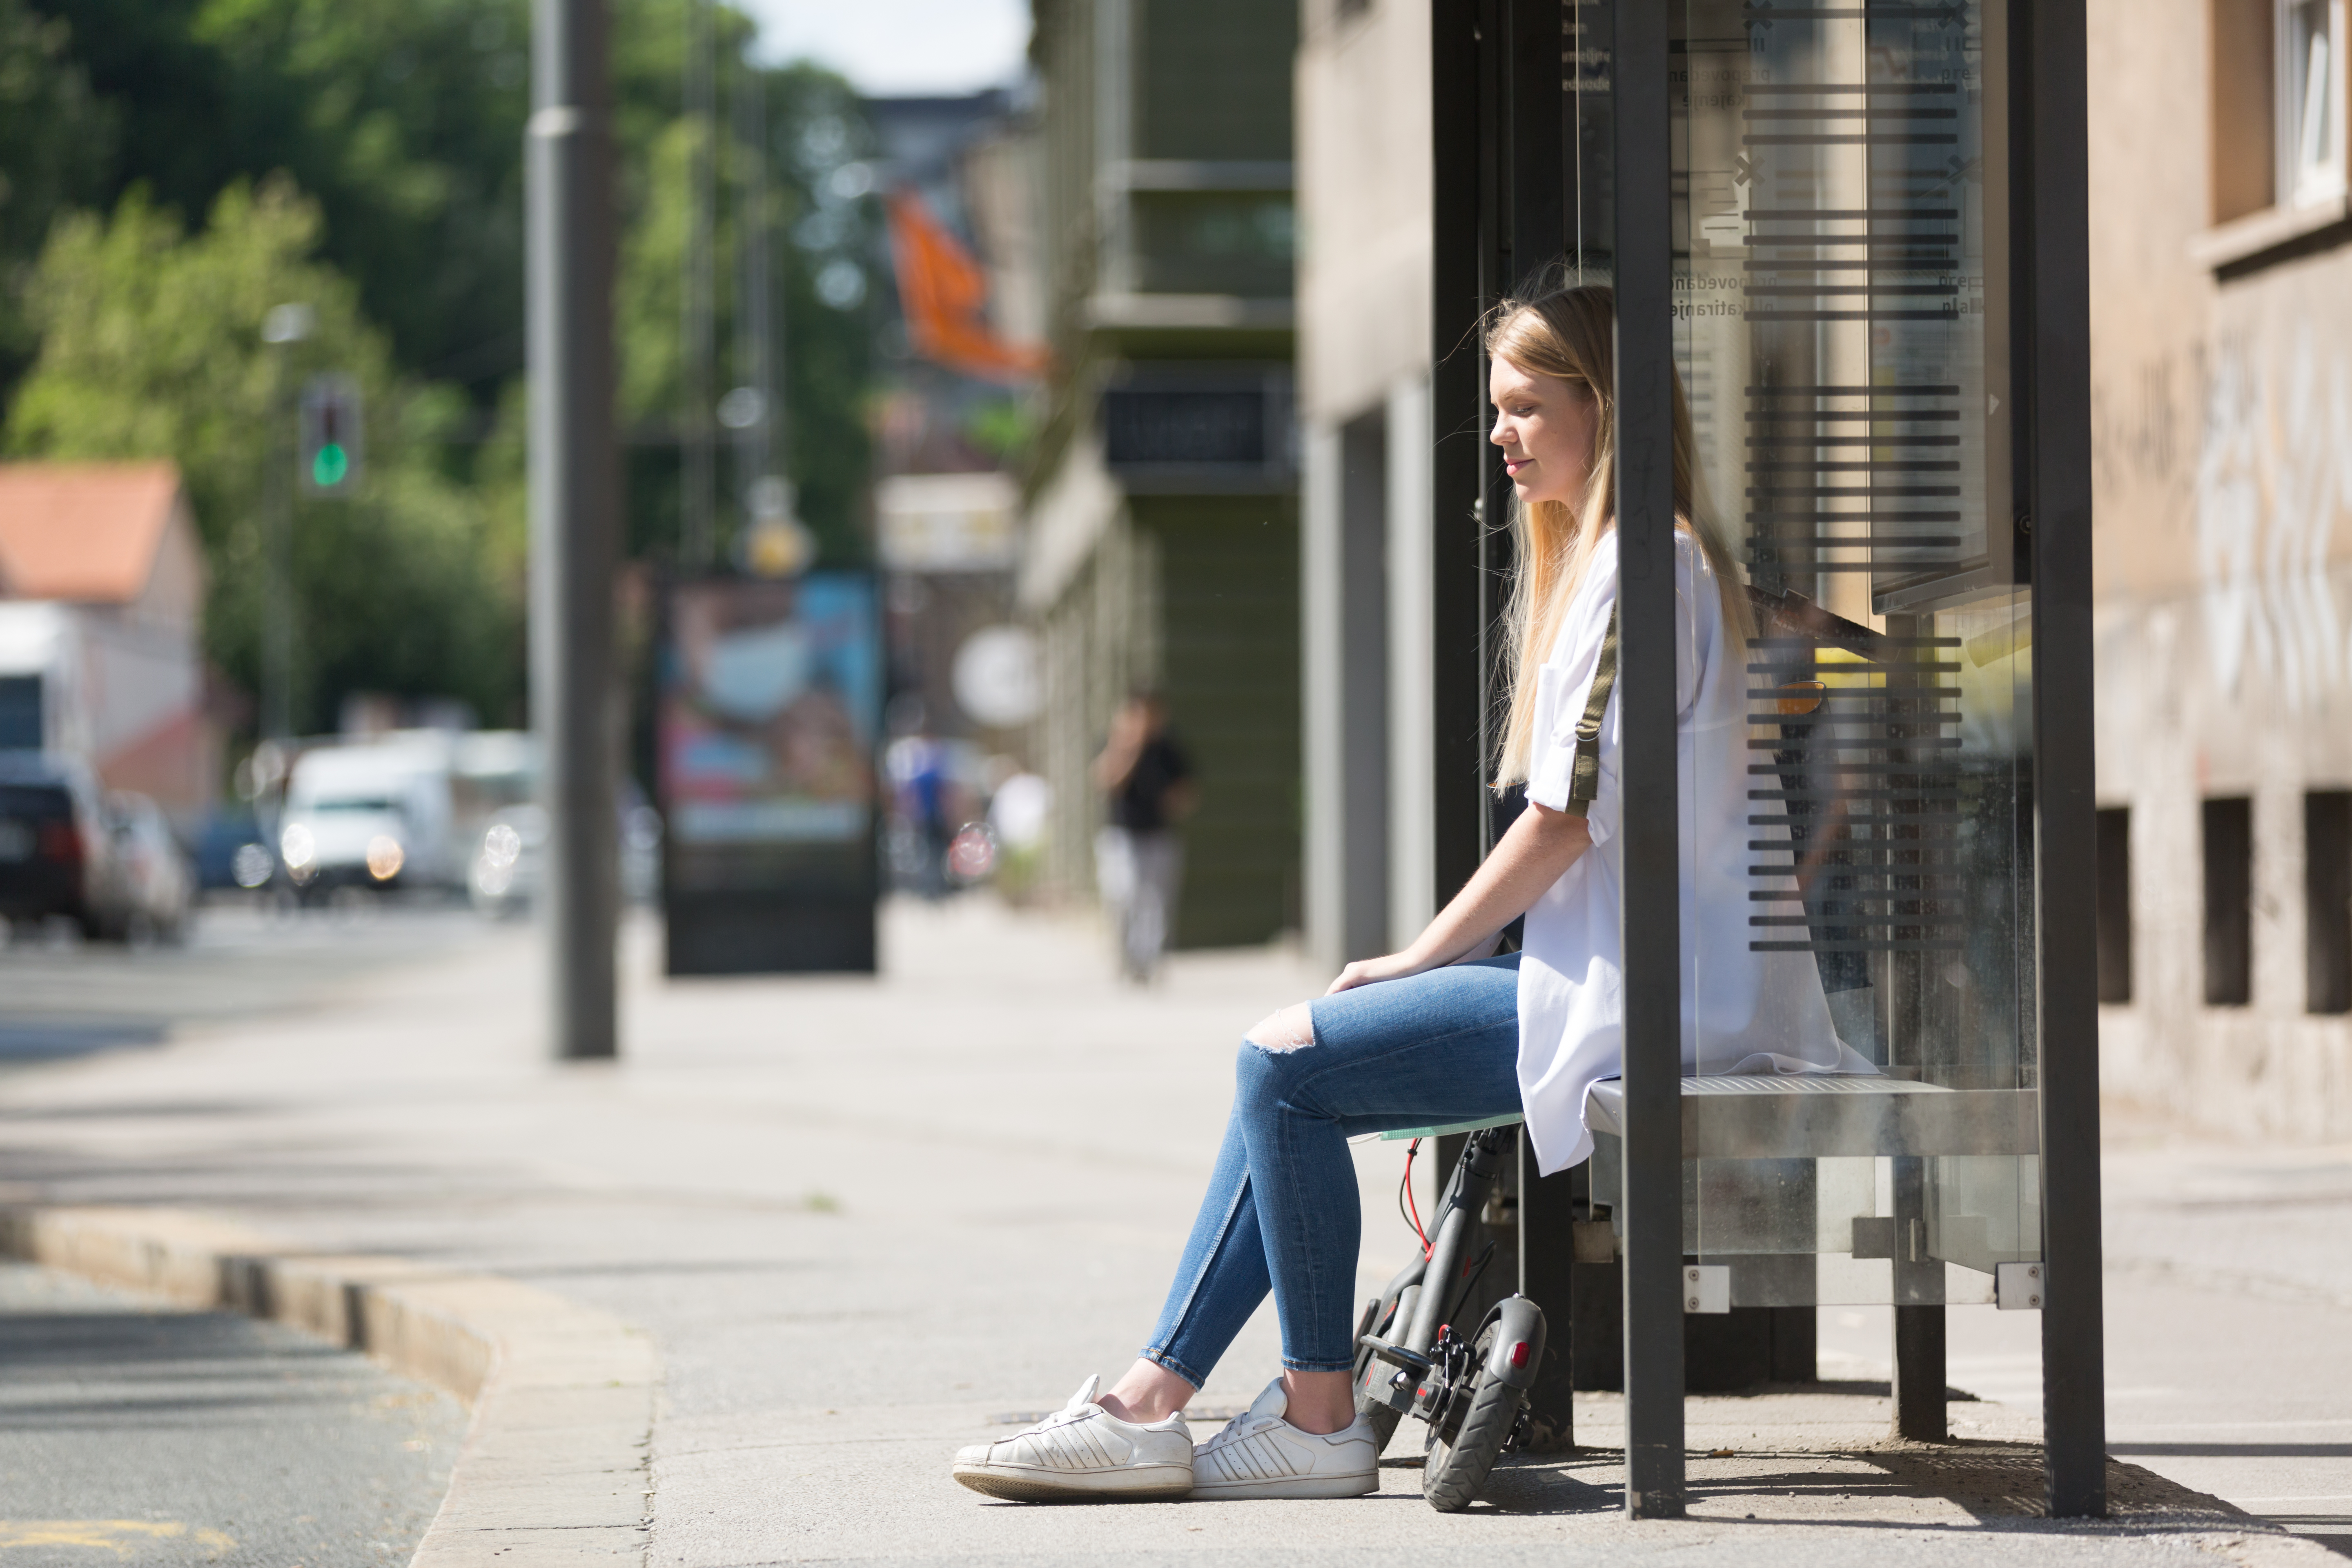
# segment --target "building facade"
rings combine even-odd
[[[2102,0],[2090,7],[2095,408],[2097,461],[2103,1048],[2108,1090],[2233,1134],[2305,1142],[2352,1139],[2352,214],[2346,198],[2347,38],[2344,0]]]
[[[183,829],[193,830],[215,799],[220,740],[205,710],[201,628],[205,573],[196,531],[175,465],[147,463],[18,463],[0,465],[0,749],[46,750],[86,762],[108,788],[137,791],[154,798]]]
[[[1298,554],[1292,410],[1294,233],[1291,85],[1297,19],[1285,8],[1223,0],[1038,0],[1032,52],[1039,80],[1038,163],[1053,374],[1025,484],[1017,605],[1042,637],[1045,704],[1031,752],[1058,802],[1044,876],[1067,892],[1092,888],[1092,840],[1102,809],[1087,771],[1119,699],[1139,687],[1160,691],[1197,772],[1202,802],[1187,830],[1187,870],[1173,937],[1180,947],[1264,942],[1298,922]]]
[[[1304,709],[1307,721],[1307,928],[1309,950],[1328,967],[1395,949],[1416,934],[1434,911],[1431,560],[1432,142],[1428,11],[1425,4],[1306,0],[1297,75],[1302,250],[1299,268]]]

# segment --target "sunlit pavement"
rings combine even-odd
[[[654,1332],[667,1373],[653,1454],[649,1561],[696,1566],[849,1558],[899,1562],[1246,1555],[1254,1562],[1478,1551],[1500,1562],[1609,1561],[1654,1547],[1719,1562],[1981,1562],[2030,1544],[2036,1562],[2140,1562],[2159,1549],[2193,1556],[2238,1525],[2148,1475],[2122,1494],[2136,1532],[2032,1525],[2034,1356],[2031,1314],[1955,1313],[1954,1381],[1999,1398],[1955,1406],[1967,1448],[1885,1451],[1884,1399],[1832,1391],[1691,1402],[1693,1459],[1694,1521],[1632,1528],[1615,1514],[1618,1460],[1605,1450],[1513,1467],[1473,1517],[1444,1519],[1425,1508],[1402,1437],[1377,1497],[1360,1501],[1054,1510],[986,1504],[946,1479],[951,1448],[1059,1403],[1086,1374],[1123,1366],[1150,1322],[1214,1148],[1239,1031],[1317,983],[1286,951],[1181,956],[1149,993],[1119,986],[1092,928],[971,900],[893,906],[885,917],[885,977],[660,982],[649,921],[629,931],[623,1063],[556,1068],[539,1054],[537,950],[525,929],[425,921],[430,948],[376,969],[353,963],[280,1011],[185,1024],[170,1044],[26,1068],[0,1079],[0,1176],[22,1198],[205,1207],[310,1246],[382,1249],[517,1277],[620,1314]],[[2148,1470],[2250,1498],[2324,1493],[2296,1467],[2341,1470],[2347,1426],[2315,1409],[2346,1385],[2347,1303],[2148,1273],[2138,1259],[2193,1258],[2201,1235],[2262,1253],[2262,1215],[2179,1220],[2139,1174],[2189,1169],[2155,1152],[2111,1162],[2111,1319],[2116,1438]],[[1213,1377],[1199,1408],[1231,1411],[1275,1370],[1277,1346],[1264,1312]],[[1364,1148],[1368,1278],[1402,1260],[1402,1230],[1386,1219],[1400,1151]],[[1866,1377],[1885,1336],[1824,1312],[1825,1371]],[[2168,1439],[2139,1428],[2226,1419],[2305,1424]],[[1579,1416],[1589,1439],[1607,1443],[1617,1402],[1596,1398]],[[2248,1533],[2238,1558],[2293,1560],[2294,1546]],[[2188,1320],[2168,1317],[2163,1290],[2206,1290]],[[2327,1528],[2325,1503],[2276,1507]],[[2293,1210],[2326,1226],[2339,1197]]]

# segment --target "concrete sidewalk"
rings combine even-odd
[[[1393,1460],[1379,1497],[1349,1502],[1041,1509],[988,1504],[947,1479],[947,1456],[1016,1415],[1056,1406],[1087,1373],[1125,1365],[1157,1308],[1224,1116],[1238,1033],[1264,1013],[1318,988],[1316,977],[1279,952],[1182,957],[1150,994],[1116,987],[1106,952],[1082,926],[1004,914],[980,900],[888,911],[885,978],[658,982],[647,928],[631,931],[624,1064],[560,1068],[540,1060],[532,1016],[541,982],[528,933],[488,929],[458,955],[355,978],[311,1013],[199,1028],[166,1047],[21,1071],[0,1082],[0,1176],[10,1202],[200,1209],[319,1253],[378,1253],[526,1283],[646,1329],[661,1358],[646,1525],[627,1552],[692,1567],[837,1560],[922,1563],[1237,1557],[1281,1563],[1481,1552],[1498,1562],[1580,1562],[1673,1552],[1710,1563],[1982,1562],[2032,1542],[2036,1562],[2331,1561],[2323,1552],[2164,1479],[2155,1454],[2118,1471],[2116,1520],[2060,1526],[2031,1518],[2040,1489],[2030,1403],[1957,1406],[1964,1445],[1890,1448],[1883,1397],[1832,1390],[1691,1402],[1694,1458],[1694,1520],[1634,1527],[1618,1517],[1613,1453],[1513,1465],[1472,1515],[1443,1519],[1420,1502],[1416,1471]],[[1360,1150],[1370,1285],[1402,1261],[1406,1233],[1389,1218],[1401,1146]],[[1199,1401],[1202,1411],[1237,1409],[1277,1365],[1271,1318],[1261,1312]],[[2227,1331],[2259,1347],[2267,1296],[2249,1295]],[[1614,1402],[1595,1398],[1580,1410],[1580,1435],[1607,1445]]]

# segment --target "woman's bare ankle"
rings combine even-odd
[[[1318,1373],[1286,1370],[1283,1375],[1286,1398],[1285,1420],[1290,1425],[1310,1434],[1328,1435],[1343,1430],[1355,1421],[1354,1380],[1349,1373]]]
[[[1181,1411],[1197,1391],[1181,1377],[1150,1360],[1139,1359],[1111,1389],[1099,1394],[1097,1402],[1112,1416],[1139,1425],[1153,1425]]]

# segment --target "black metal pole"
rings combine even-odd
[[[1507,116],[1501,187],[1506,210],[1496,216],[1493,285],[1523,298],[1559,279],[1537,276],[1564,258],[1572,183],[1562,66],[1566,11],[1559,0],[1509,0],[1497,10],[1504,26],[1498,77],[1507,89]],[[1517,1214],[1522,1290],[1545,1312],[1548,1327],[1544,1363],[1530,1392],[1528,1412],[1533,1447],[1557,1449],[1573,1446],[1575,1176],[1567,1172],[1538,1179],[1532,1153],[1521,1142]],[[1490,528],[1483,571],[1489,590],[1485,622],[1490,645],[1480,655],[1490,694],[1483,710],[1496,721],[1505,673],[1503,625],[1496,612],[1517,564],[1511,534]],[[1488,446],[1482,450],[1498,522],[1513,494],[1496,451]],[[1521,800],[1514,796],[1495,808],[1493,832],[1498,837]]]
[[[714,554],[714,402],[715,221],[717,152],[713,0],[687,0],[682,101],[691,142],[688,172],[688,231],[681,270],[681,517],[679,555],[683,570],[689,574],[709,570]]]
[[[1893,1331],[1893,1437],[1937,1442],[1948,1439],[1947,1329],[1946,1308],[1942,1303],[1944,1263],[1925,1252],[1928,1171],[1927,1157],[1897,1155],[1891,1159],[1895,1234],[1891,1276],[1894,1284]]]
[[[1615,501],[1619,554],[1621,763],[1625,1128],[1623,1211],[1627,1514],[1636,1518],[1680,1517],[1685,1511],[1684,1333],[1681,1280],[1680,991],[1675,610],[1672,422],[1674,362],[1670,191],[1668,9],[1665,0],[1614,0],[1616,306]]]
[[[1478,308],[1483,314],[1513,290],[1517,278],[1512,258],[1515,183],[1520,129],[1514,113],[1511,0],[1476,0],[1478,123],[1475,247]],[[1486,393],[1492,364],[1479,343],[1474,411],[1481,438],[1475,444],[1480,473],[1477,537],[1475,630],[1477,746],[1482,783],[1490,776],[1500,750],[1498,727],[1508,702],[1502,690],[1505,601],[1513,552],[1509,523],[1514,494],[1497,448],[1485,437],[1490,416]],[[1507,826],[1507,812],[1522,795],[1482,790],[1475,823],[1477,857],[1481,861]]]
[[[527,130],[532,711],[541,752],[541,798],[551,817],[541,918],[551,949],[551,1042],[559,1058],[591,1058],[615,1056],[614,971],[617,879],[614,776],[618,756],[612,629],[617,495],[611,308],[614,225],[606,66],[606,19],[603,0],[535,0],[533,110]]]
[[[269,429],[266,442],[264,502],[268,608],[265,629],[262,731],[266,741],[283,743],[293,734],[293,595],[291,555],[294,454],[298,446],[289,428],[292,413],[289,363],[293,337],[270,338]]]
[[[1534,289],[1546,280],[1538,274],[1564,259],[1566,250],[1568,196],[1574,179],[1570,171],[1563,80],[1564,11],[1559,0],[1510,0],[1508,17],[1508,71],[1511,135],[1509,171],[1510,257],[1516,274],[1507,285],[1515,293]]]
[[[2032,563],[2034,649],[2034,827],[2043,1236],[2047,1279],[2042,1325],[2049,1510],[2055,1517],[2101,1516],[2105,1510],[2102,1246],[2096,979],[2092,509],[2087,239],[2087,60],[2084,0],[2019,0],[2025,115],[2019,167],[2025,172],[2029,313],[2026,332],[2028,507],[2023,520]]]

